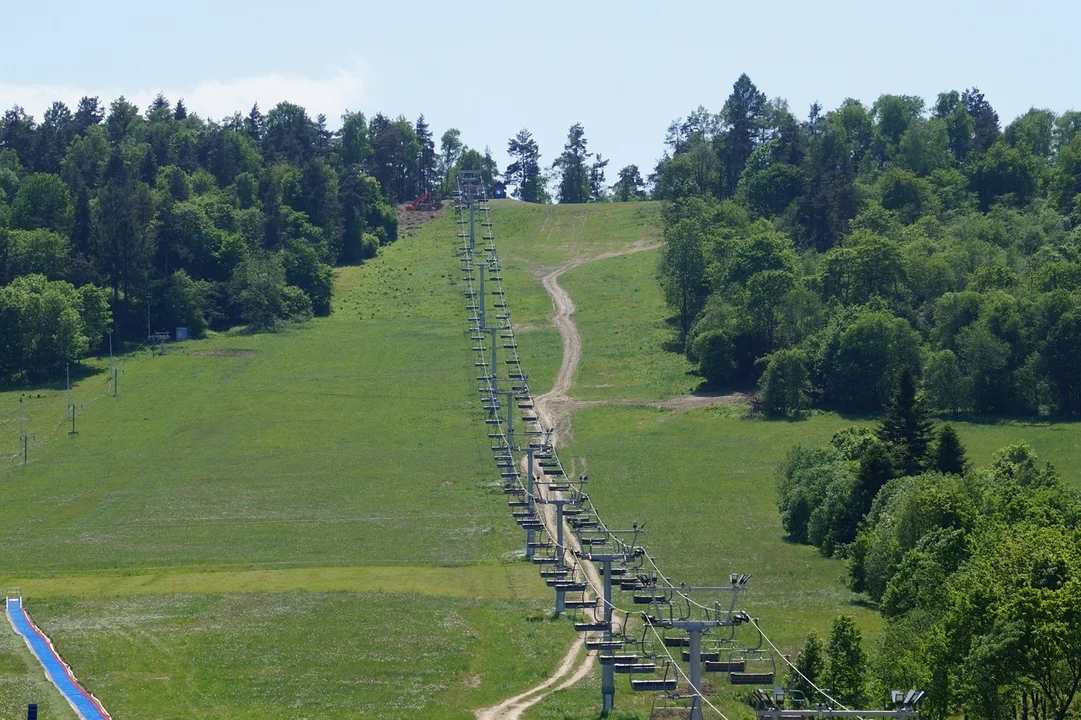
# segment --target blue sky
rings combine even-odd
[[[739,73],[746,72],[769,97],[784,96],[799,117],[815,99],[829,109],[851,96],[870,104],[882,92],[917,94],[932,102],[939,91],[979,86],[1005,123],[1034,105],[1059,111],[1081,108],[1081,74],[1076,34],[1081,26],[1081,3],[954,0],[881,3],[840,0],[749,2],[439,2],[347,2],[340,0],[163,3],[54,0],[50,3],[4,3],[0,10],[5,38],[0,70],[0,108],[19,103],[38,119],[51,98],[74,102],[85,92],[111,99],[122,92],[142,107],[161,89],[173,100],[183,95],[191,111],[216,119],[258,100],[264,111],[280,99],[291,99],[334,120],[346,109],[416,116],[423,112],[438,135],[449,126],[459,127],[467,144],[481,148],[489,144],[503,166],[507,138],[527,126],[541,143],[542,161],[549,164],[562,147],[569,124],[583,122],[591,149],[610,158],[609,182],[622,164],[637,163],[646,173],[660,154],[667,123],[700,105],[719,111]]]

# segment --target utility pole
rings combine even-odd
[[[72,404],[71,396],[70,373],[70,365],[69,362],[66,366],[66,398],[67,406],[70,408]]]
[[[24,397],[19,397],[19,434],[22,454],[23,456],[23,466],[27,465],[28,459],[28,447],[27,436],[25,430],[25,424],[23,412],[23,403]]]

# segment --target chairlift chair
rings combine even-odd
[[[674,693],[658,694],[654,699],[648,720],[680,720],[691,717],[693,704],[698,695],[681,695]]]
[[[742,652],[735,660],[744,662],[744,667],[740,670],[733,670],[729,672],[729,682],[734,685],[749,685],[772,686],[776,676],[776,661],[772,652],[767,650],[749,649]],[[749,663],[758,667],[748,671],[745,665]]]
[[[662,667],[656,669],[660,677],[645,679],[633,679],[630,681],[631,689],[640,692],[673,692],[677,689],[678,683],[678,678],[671,662],[666,661]]]

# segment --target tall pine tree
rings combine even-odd
[[[514,161],[506,167],[505,176],[507,183],[516,186],[511,195],[523,201],[536,203],[542,201],[542,187],[539,146],[528,129],[524,128],[508,141],[508,154]]]
[[[941,472],[958,475],[963,475],[969,466],[964,447],[955,429],[947,423],[939,430],[936,440],[933,456],[934,467]]]
[[[747,74],[741,74],[735,83],[722,111],[726,127],[721,152],[721,160],[724,172],[722,178],[722,197],[729,197],[734,194],[740,177],[747,162],[758,143],[763,119],[769,108],[765,94],[759,91]]]
[[[559,185],[559,203],[583,203],[588,201],[590,194],[590,169],[586,164],[592,153],[587,151],[587,143],[581,123],[575,123],[569,130],[563,153],[553,162],[553,167],[561,171],[561,179]]]
[[[923,399],[917,395],[915,383],[911,373],[906,370],[899,376],[895,392],[886,413],[877,430],[877,437],[892,449],[899,469],[902,475],[915,475],[920,473],[926,465],[933,432],[933,426]]]
[[[430,127],[422,113],[415,122],[415,131],[419,149],[417,164],[416,189],[417,195],[433,191],[437,174],[437,158],[434,140]]]

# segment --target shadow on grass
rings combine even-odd
[[[7,391],[17,391],[22,390],[28,393],[44,390],[58,391],[67,390],[67,378],[65,373],[62,369],[56,376],[40,379],[33,382],[4,384],[0,389]],[[108,369],[79,364],[70,366],[70,378],[73,383],[107,373]]]
[[[857,607],[875,612],[880,612],[880,605],[865,595],[857,594],[848,604],[853,607]]]
[[[1073,424],[1079,421],[1081,417],[1074,415],[1052,414],[1044,415],[1022,414],[982,414],[965,412],[963,413],[935,413],[934,418],[941,423],[962,422],[977,425],[985,425],[1014,424],[1035,427],[1048,427],[1059,424]]]

